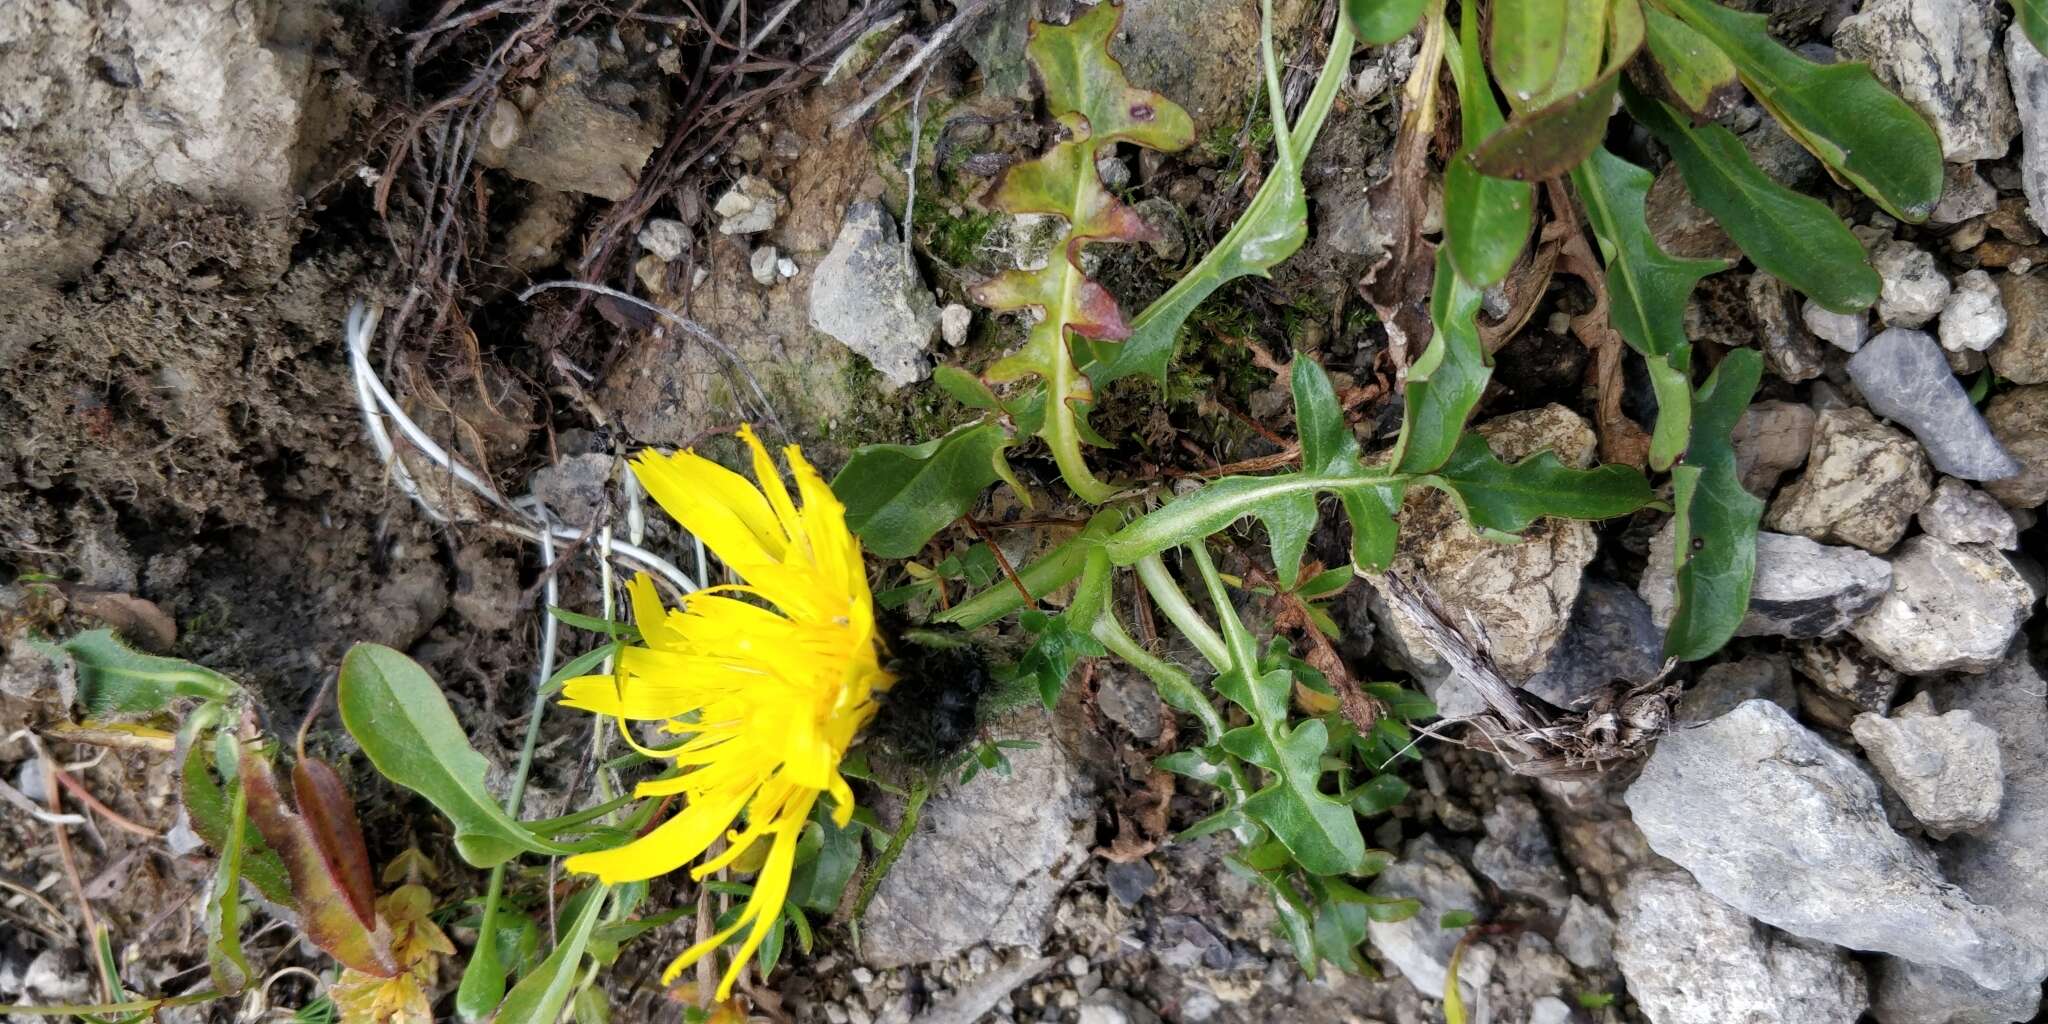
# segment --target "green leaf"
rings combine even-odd
[[[1462,439],[1449,463],[1423,481],[1449,492],[1475,530],[1497,534],[1517,534],[1542,515],[1581,520],[1599,520],[1630,514],[1655,498],[1646,478],[1632,467],[1615,463],[1582,470],[1565,466],[1547,449],[1511,465],[1500,462],[1482,436],[1470,433]]]
[[[560,942],[537,968],[514,986],[492,1019],[495,1024],[555,1024],[581,975],[585,948],[600,918],[600,913],[606,901],[608,887],[599,885],[592,896],[584,898],[571,926],[562,933]]]
[[[932,379],[947,394],[967,407],[982,410],[998,410],[1002,408],[1001,401],[980,378],[965,370],[951,365],[940,365],[933,370]]]
[[[1740,96],[1740,85],[1736,68],[1726,55],[1690,26],[1654,6],[1644,6],[1647,40],[1653,59],[1648,65],[1666,94],[1663,98],[1678,105],[1696,117],[1710,119]]]
[[[1371,472],[1361,466],[1349,473],[1320,475],[1303,472],[1260,477],[1227,477],[1214,481],[1130,523],[1104,543],[1112,564],[1129,566],[1144,557],[1217,532],[1250,515],[1267,525],[1278,566],[1290,550],[1298,560],[1300,549],[1295,546],[1315,524],[1315,494],[1325,491],[1342,496],[1354,529],[1354,561],[1363,566],[1384,566],[1391,559],[1395,526],[1393,518],[1407,482],[1397,475]]]
[[[1521,181],[1545,180],[1562,175],[1581,163],[1599,144],[1613,109],[1615,95],[1622,72],[1641,48],[1645,34],[1642,10],[1637,0],[1613,0],[1609,9],[1609,0],[1565,0],[1573,12],[1573,40],[1581,30],[1596,45],[1567,48],[1567,56],[1582,51],[1597,62],[1602,28],[1581,11],[1605,11],[1606,64],[1569,69],[1574,85],[1537,94],[1541,103],[1522,106],[1508,124],[1475,147],[1469,156],[1474,166],[1484,174]],[[1540,7],[1550,0],[1532,0]],[[1509,91],[1511,104],[1517,94]]]
[[[1216,246],[1194,267],[1132,321],[1132,335],[1088,371],[1098,385],[1143,372],[1164,384],[1175,341],[1188,317],[1215,290],[1231,280],[1247,275],[1266,276],[1270,268],[1289,258],[1306,239],[1306,200],[1300,177],[1300,157],[1311,149],[1347,75],[1352,47],[1350,20],[1340,18],[1323,68],[1297,120],[1287,132],[1277,134],[1274,160],[1258,192]],[[1274,124],[1285,124],[1284,111],[1274,99],[1276,84],[1269,25],[1261,36]],[[1382,6],[1402,8],[1421,0],[1389,0]],[[1381,6],[1378,0],[1352,0],[1351,11],[1363,4]]]
[[[1471,910],[1455,909],[1444,913],[1440,916],[1439,925],[1440,929],[1446,930],[1462,928],[1469,926],[1476,920],[1476,916]]]
[[[1411,33],[1420,22],[1428,4],[1428,0],[1345,0],[1343,9],[1353,31],[1365,42],[1372,45],[1386,45]]]
[[[1650,466],[1657,470],[1667,469],[1684,450],[1690,436],[1691,351],[1683,320],[1687,298],[1699,279],[1727,268],[1726,261],[1672,258],[1658,247],[1646,224],[1645,205],[1652,174],[1600,148],[1572,174],[1590,224],[1599,241],[1606,264],[1610,324],[1646,360],[1659,409],[1650,447]]]
[[[2015,23],[2038,52],[2048,52],[2048,0],[2012,0],[2015,16]]]
[[[1105,648],[1089,632],[1087,618],[1077,619],[1067,612],[1053,617],[1027,609],[1021,619],[1026,629],[1035,634],[1032,644],[1021,657],[1017,666],[1020,677],[1031,681],[1047,709],[1055,705],[1073,668],[1082,658],[1102,656]]]
[[[1607,34],[1608,0],[1494,0],[1490,7],[1491,23],[1488,39],[1493,76],[1513,111],[1537,110],[1592,84],[1601,69],[1601,44]]]
[[[789,898],[795,905],[822,914],[831,914],[838,905],[847,884],[859,866],[861,857],[860,827],[852,822],[842,829],[833,821],[829,810],[820,801],[806,830],[815,828],[819,837],[818,851],[811,859],[799,861],[793,870]]]
[[[1666,7],[1731,59],[1748,90],[1783,124],[1787,131],[1842,177],[1902,221],[1923,222],[1940,197],[1944,179],[1942,152],[1937,136],[1922,117],[1875,78],[1866,64],[1851,61],[1824,65],[1808,61],[1769,36],[1767,16],[1730,10],[1714,0],[1663,0]]]
[[[184,660],[144,654],[133,650],[110,629],[99,629],[78,634],[57,645],[31,640],[30,644],[49,657],[68,656],[77,669],[79,697],[88,717],[98,719],[156,714],[167,710],[173,700],[185,697],[224,701],[238,690],[237,684],[226,676]]]
[[[1831,310],[1846,313],[1858,312],[1877,301],[1881,281],[1868,264],[1861,244],[1825,203],[1782,187],[1759,170],[1736,136],[1717,124],[1691,126],[1662,103],[1624,87],[1623,96],[1631,114],[1669,149],[1691,195],[1758,266]]]
[[[247,828],[247,800],[244,786],[239,778],[229,784],[227,827],[223,830],[226,838],[205,907],[206,950],[209,972],[215,988],[230,995],[244,990],[254,975],[240,942],[241,875],[244,851],[243,837]]]
[[[1533,216],[1533,187],[1527,183],[1486,176],[1462,153],[1447,166],[1444,178],[1444,250],[1460,278],[1480,289],[1504,279],[1519,256],[1531,231]],[[1487,82],[1478,40],[1477,13],[1469,8],[1462,16],[1458,47],[1446,47],[1445,56],[1458,90],[1467,151],[1500,130],[1504,121]]]
[[[1470,416],[1483,395],[1493,369],[1477,330],[1476,316],[1482,300],[1481,291],[1450,270],[1448,251],[1439,249],[1430,316],[1435,329],[1430,345],[1408,371],[1402,429],[1394,447],[1391,463],[1403,473],[1427,473],[1449,460]]]
[[[1353,808],[1362,816],[1372,816],[1387,812],[1397,805],[1410,794],[1410,786],[1398,776],[1390,774],[1380,774],[1352,791],[1350,795]]]
[[[1073,339],[1121,340],[1131,333],[1110,292],[1081,272],[1082,247],[1093,242],[1148,240],[1156,235],[1143,219],[1103,187],[1095,167],[1099,147],[1125,141],[1160,151],[1175,151],[1193,142],[1193,125],[1186,112],[1159,94],[1133,87],[1106,48],[1121,18],[1121,6],[1098,3],[1064,27],[1033,23],[1025,53],[1044,86],[1047,107],[1067,136],[1038,158],[1009,167],[995,189],[993,205],[1012,214],[1048,214],[1062,218],[1068,227],[1044,269],[1008,271],[972,289],[975,300],[995,310],[1035,310],[1040,317],[1021,349],[990,367],[985,378],[998,383],[1037,377],[1046,388],[1045,416],[1039,429],[1069,487],[1086,502],[1102,503],[1118,490],[1094,476],[1080,450],[1093,434],[1086,428],[1085,413],[1094,396],[1089,381],[1078,371]]]
[[[217,851],[225,851],[230,841],[230,808],[227,794],[216,780],[207,760],[208,744],[196,741],[188,745],[181,773],[181,795],[192,830]],[[291,908],[294,900],[284,863],[245,819],[238,843],[242,850],[240,874],[272,902]]]
[[[1007,474],[1003,454],[1009,442],[1001,426],[986,419],[957,428],[943,436],[915,446],[887,444],[865,446],[857,450],[831,483],[834,493],[846,507],[846,521],[872,555],[883,558],[906,558],[916,555],[934,535],[969,512],[984,490]]]
[[[435,681],[411,659],[388,647],[359,643],[344,656],[337,689],[342,722],[383,776],[429,800],[455,826],[457,852],[474,867],[493,867],[523,852],[558,854],[570,851],[531,834],[494,802],[484,784],[489,762],[476,752]]]
[[[1746,613],[1756,565],[1756,532],[1765,506],[1740,483],[1730,436],[1761,380],[1762,357],[1753,349],[1731,350],[1698,392],[1693,405],[1694,439],[1684,463],[1673,470],[1674,504],[1673,538],[1676,579],[1674,616],[1666,635],[1666,656],[1695,661],[1716,652],[1730,639]]]
[[[1203,544],[1197,542],[1188,548],[1203,576],[1230,652],[1229,666],[1215,679],[1216,690],[1248,712],[1254,724],[1226,735],[1226,746],[1233,741],[1250,748],[1246,759],[1269,772],[1269,784],[1244,799],[1243,811],[1285,844],[1301,867],[1314,874],[1333,875],[1359,871],[1366,859],[1366,847],[1352,808],[1321,791],[1322,760],[1329,741],[1324,723],[1315,719],[1289,725],[1293,679],[1285,669],[1260,674],[1253,639],[1236,615],[1228,593]]]
[[[1088,553],[1123,520],[1117,511],[1102,511],[1093,516],[1081,532],[1018,571],[1018,578],[1035,598],[1041,598],[1062,588],[1082,573]],[[952,624],[971,630],[992,623],[1023,606],[1023,597],[1009,580],[1003,580],[935,617],[935,621]]]
[[[350,968],[387,979],[398,975],[399,967],[390,947],[391,935],[361,891],[352,891],[351,884],[360,881],[345,863],[349,852],[337,846],[332,830],[287,806],[268,761],[251,748],[242,748],[237,772],[247,792],[247,813],[270,848],[277,851],[289,875],[302,930],[313,943]],[[354,840],[360,850],[360,834]]]

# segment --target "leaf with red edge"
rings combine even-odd
[[[336,879],[359,919],[375,920],[375,890],[370,863],[361,828],[352,800],[336,771],[318,758],[300,757],[293,768],[294,799],[314,838],[325,865]]]
[[[362,838],[358,828],[348,840],[335,836],[340,817],[314,781],[315,801],[324,803],[320,814],[327,828],[317,828],[307,817],[287,807],[269,762],[245,746],[238,763],[247,793],[249,815],[268,844],[285,862],[301,917],[301,925],[308,938],[347,967],[383,978],[394,977],[399,971],[390,947],[390,933],[376,917],[372,905],[367,915],[358,911],[343,873],[333,865],[362,852]],[[349,825],[354,825],[352,809],[347,816]]]
[[[1057,117],[1079,113],[1099,140],[1129,141],[1155,150],[1174,151],[1194,142],[1193,122],[1184,110],[1159,93],[1134,87],[1124,75],[1121,63],[1108,53],[1107,45],[1121,21],[1121,5],[1104,2],[1081,13],[1067,26],[1033,24],[1026,54],[1038,72],[1049,110]]]

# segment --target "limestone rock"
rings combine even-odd
[[[587,194],[615,201],[627,198],[637,185],[639,173],[663,136],[663,124],[636,111],[634,104],[659,90],[637,90],[602,69],[604,55],[596,42],[583,36],[563,40],[550,54],[545,76],[529,109],[521,109],[509,98],[499,99],[485,143],[477,148],[477,161],[545,188]]]
[[[1981,672],[1997,663],[2025,621],[2037,597],[2033,589],[2001,552],[1984,545],[1955,545],[1923,534],[1907,541],[1892,558],[1892,588],[1878,606],[1856,623],[1851,631],[1869,650],[1903,673],[1918,674],[1954,671]]]
[[[2014,930],[2004,916],[1973,902],[1944,879],[1932,855],[1889,826],[1876,784],[1860,765],[1767,701],[1752,701],[1709,723],[1666,735],[1624,798],[1653,849],[1688,870],[1708,893],[1732,907],[1796,936],[1962,971],[1989,988],[2009,987],[2048,973],[2048,955]]]
[[[1483,818],[1487,835],[1473,848],[1473,867],[1502,890],[1538,900],[1555,912],[1562,913],[1569,905],[1570,895],[1558,856],[1536,805],[1525,796],[1505,794]]]
[[[1573,609],[1564,637],[1554,649],[1547,664],[1523,684],[1523,688],[1556,705],[1568,708],[1616,683],[1647,684],[1661,673],[1663,634],[1646,602],[1633,590],[1613,580],[1586,578]]]
[[[1951,163],[1946,165],[1943,190],[1929,217],[1929,223],[1941,227],[1954,226],[1990,213],[1997,205],[1997,190],[1978,173],[1973,163]]]
[[[1816,421],[1814,442],[1804,476],[1782,490],[1763,521],[1768,528],[1828,543],[1851,544],[1881,555],[1900,540],[1912,517],[1932,492],[1932,473],[1918,444],[1901,432],[1881,424],[1867,411],[1856,407],[1823,410]]]
[[[923,379],[929,375],[927,352],[939,332],[941,313],[929,289],[920,278],[916,266],[899,242],[893,219],[876,203],[862,201],[851,205],[832,248],[813,273],[809,298],[809,324],[860,354],[874,366],[891,390]]]
[[[1760,531],[1757,538],[1757,566],[1748,611],[1736,631],[1736,636],[1824,637],[1840,633],[1878,604],[1891,586],[1891,575],[1884,561],[1853,548],[1820,544],[1803,537]],[[1668,524],[1651,542],[1651,555],[1639,587],[1659,625],[1668,626],[1674,613],[1675,578],[1672,560],[1672,527]]]
[[[691,241],[690,231],[682,221],[668,218],[652,218],[647,220],[637,234],[636,239],[640,247],[663,261],[672,263],[681,260],[688,249]]]
[[[1748,279],[1747,292],[1750,310],[1759,330],[1759,345],[1769,368],[1778,377],[1795,382],[1813,379],[1822,373],[1822,352],[1816,341],[1805,329],[1797,313],[1797,297],[1790,287],[1769,273],[1754,273]]]
[[[2020,384],[2048,384],[2048,277],[2040,274],[2007,274],[2002,275],[1999,291],[2010,320],[2010,330],[1994,344],[1990,345],[1987,353],[1991,367],[2002,377]]]
[[[1572,964],[1588,971],[1603,971],[1614,962],[1613,944],[1615,925],[1612,917],[1604,910],[1574,894],[1564,914],[1557,933],[1556,946]]]
[[[1751,657],[1710,666],[1701,672],[1692,687],[1684,693],[1676,710],[1680,723],[1691,724],[1711,721],[1749,701],[1759,699],[1771,701],[1789,710],[1797,708],[1798,696],[1793,683],[1790,667],[1781,655]]]
[[[2016,102],[2022,133],[2022,144],[2019,168],[2029,216],[2037,226],[2048,228],[2048,60],[2020,31],[2007,31],[2005,53],[2012,94]]]
[[[2020,467],[1995,439],[1963,387],[1950,370],[1947,359],[1934,340],[1923,332],[1892,328],[1881,333],[1849,360],[1848,372],[1874,412],[1907,428],[1918,438],[1937,470],[1976,481],[2012,476]]]
[[[1996,733],[1964,709],[1937,716],[1927,694],[1923,693],[1888,717],[1880,714],[1859,714],[1852,726],[1853,734],[1880,777],[1904,802],[1915,819],[1937,838],[1983,827],[1995,819],[2003,797],[2003,771]]]
[[[1844,59],[1868,61],[1875,75],[1930,120],[1941,142],[1944,160],[1959,163],[2004,157],[2019,127],[2004,68],[1995,40],[2002,19],[1989,0],[1870,0],[1855,14],[1841,21],[1832,41]]]
[[[773,184],[762,178],[749,174],[740,177],[730,189],[720,196],[713,206],[713,212],[720,220],[718,227],[721,234],[739,236],[757,234],[773,227],[787,205],[787,200]]]
[[[1881,277],[1881,287],[1877,310],[1878,318],[1891,327],[1919,327],[1938,316],[1946,304],[1952,287],[1932,254],[1908,242],[1893,240],[1879,243],[1871,253],[1870,261]]]
[[[1809,299],[1802,305],[1802,320],[1815,336],[1849,353],[1854,353],[1868,340],[1870,333],[1867,314],[1863,312],[1847,314],[1830,311]]]
[[[1944,477],[1937,485],[1934,495],[1918,513],[1918,521],[1926,533],[1953,544],[1988,544],[2006,551],[2019,546],[2019,528],[2012,515],[1992,496],[1952,477]]]
[[[1487,906],[1471,876],[1461,864],[1427,835],[1409,841],[1398,860],[1375,879],[1369,891],[1378,898],[1411,898],[1420,901],[1420,909],[1413,917],[1397,922],[1369,922],[1368,933],[1371,946],[1419,990],[1426,993],[1443,993],[1450,959],[1462,933],[1439,927],[1442,914],[1459,909],[1483,916]],[[1469,989],[1472,977],[1461,972],[1461,982]]]
[[[1982,352],[2003,336],[2009,325],[2008,313],[1996,282],[1983,269],[1973,269],[1958,277],[1948,302],[1940,315],[1938,333],[1942,347],[1951,352],[1969,351]]]
[[[2009,508],[2030,509],[2048,503],[2048,384],[2008,389],[1994,396],[1984,409],[1985,418],[1997,440],[2021,464],[2020,472],[2012,477],[1985,482],[1985,488]]]
[[[1738,421],[1731,436],[1739,475],[1746,489],[1758,497],[1767,499],[1773,494],[1782,475],[1804,464],[1811,448],[1817,414],[1809,405],[1772,400],[1752,404]]]
[[[1854,1023],[1869,1003],[1862,969],[1838,950],[1777,935],[1712,897],[1683,872],[1666,871],[1635,875],[1618,898],[1615,953],[1630,993],[1652,1024],[1735,1024],[1739,1022]]]
[[[1857,714],[1874,711],[1882,713],[1890,708],[1903,682],[1899,672],[1851,639],[1840,638],[1799,643],[1794,651],[1793,666],[1805,684],[1798,689],[1798,705],[1815,724],[1847,732]]]

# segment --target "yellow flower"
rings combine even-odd
[[[745,583],[697,591],[680,610],[665,609],[646,575],[635,578],[628,591],[644,645],[622,650],[615,675],[582,677],[566,683],[564,704],[621,719],[661,722],[684,741],[654,753],[682,769],[680,774],[639,784],[637,796],[682,796],[682,809],[648,834],[619,848],[571,857],[566,866],[611,884],[646,879],[675,870],[699,856],[724,834],[728,847],[692,869],[697,880],[733,863],[764,840],[769,844],[746,907],[729,928],[680,954],[664,974],[664,984],[744,928],[749,929],[723,978],[717,997],[727,999],[741,969],[775,923],[786,900],[799,835],[821,793],[831,793],[834,819],[844,827],[855,810],[851,790],[839,771],[841,757],[877,709],[875,696],[895,681],[880,665],[880,645],[860,547],[846,526],[843,507],[794,445],[784,449],[803,507],[795,505],[768,453],[750,429],[742,428],[759,485],[693,452],[640,454],[632,467],[648,493],[690,533],[701,540]]]
[[[434,986],[441,960],[457,952],[451,941],[430,918],[434,898],[425,887],[408,883],[377,899],[375,908],[381,921],[391,929],[391,952],[401,971],[389,980],[346,968],[330,990],[342,1024],[431,1024],[432,1014],[428,992]]]

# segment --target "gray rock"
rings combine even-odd
[[[948,346],[957,348],[967,341],[968,333],[972,320],[972,311],[960,303],[950,303],[941,309],[941,336]]]
[[[1877,309],[1878,318],[1889,327],[1919,327],[1938,316],[1947,302],[1952,287],[1932,254],[1908,242],[1893,240],[1879,243],[1871,253],[1870,261],[1881,277],[1881,289]]]
[[[1560,707],[1571,707],[1614,683],[1645,684],[1655,679],[1662,669],[1663,634],[1646,603],[1629,587],[1606,579],[1587,578],[1583,585],[1566,631],[1544,668],[1524,682],[1523,688]]]
[[[2001,276],[2000,294],[2011,323],[2009,332],[1987,349],[1990,366],[2001,376],[2020,384],[2040,384],[2048,381],[2048,275],[2007,273]]]
[[[2002,911],[2039,948],[2048,948],[2048,695],[2048,684],[2033,663],[2026,643],[2020,642],[1991,672],[1953,679],[1940,689],[1953,709],[1967,711],[1995,733],[2006,780],[2004,804],[1995,822],[1981,833],[1957,835],[1941,845],[1940,855],[1950,877],[1980,902]],[[1985,989],[1959,973],[1890,960],[1882,967],[1875,1014],[1886,1024],[2004,1024],[2034,1019],[2041,1005],[2040,979],[2000,989]]]
[[[1558,856],[1536,805],[1526,797],[1510,794],[1503,795],[1483,819],[1487,835],[1475,845],[1472,858],[1473,868],[1506,892],[1536,899],[1559,914],[1569,905],[1570,894]]]
[[[1952,477],[1944,477],[1938,482],[1934,495],[1918,513],[1918,521],[1926,533],[1953,544],[1988,544],[2004,550],[2016,549],[2019,544],[2019,529],[2011,514],[1991,495]]]
[[[1606,911],[1574,894],[1564,914],[1557,933],[1555,946],[1573,964],[1587,971],[1605,971],[1613,962],[1614,920]]]
[[[1802,305],[1802,320],[1814,335],[1847,352],[1854,353],[1868,340],[1870,333],[1867,313],[1861,312],[1847,314],[1830,311],[1809,299]]]
[[[1851,730],[1881,779],[1902,799],[1912,816],[1936,838],[1984,827],[1996,818],[2003,796],[2003,771],[1996,734],[1966,710],[1955,710],[1937,716],[1928,695],[1923,693],[1888,717],[1878,714],[1858,715]]]
[[[1747,292],[1751,313],[1759,328],[1759,346],[1771,371],[1782,379],[1795,382],[1813,379],[1822,373],[1822,354],[1819,345],[1805,329],[1797,313],[1797,298],[1794,292],[1774,275],[1756,272],[1749,277]]]
[[[948,958],[980,943],[1037,949],[1046,937],[1060,890],[1087,865],[1096,801],[1085,792],[1080,772],[1041,714],[1019,714],[1004,731],[1039,746],[1010,752],[1011,774],[981,772],[965,785],[945,785],[925,805],[917,834],[877,890],[863,923],[861,956],[870,966],[894,967]]]
[[[1528,1024],[1569,1024],[1573,1019],[1573,1012],[1569,1004],[1554,996],[1544,996],[1531,1004],[1528,1020]]]
[[[1892,588],[1876,608],[1857,622],[1851,631],[1870,651],[1901,672],[1916,674],[1956,671],[1981,672],[1996,664],[2025,621],[2038,595],[2002,553],[1988,546],[1952,544],[1923,534],[1907,541],[1892,559]]]
[[[1819,414],[1806,470],[1800,479],[1783,488],[1763,521],[1769,529],[1803,536],[1826,543],[1851,544],[1881,555],[1902,538],[1912,517],[1932,493],[1932,473],[1919,445],[1905,434],[1881,424],[1866,409],[1852,408],[1827,408]],[[1944,366],[1941,374],[1953,383]]]
[[[608,488],[614,461],[611,455],[592,453],[564,457],[555,463],[535,470],[529,480],[530,491],[558,521],[580,529],[596,522],[609,503]]]
[[[1789,710],[1797,709],[1798,699],[1790,668],[1782,656],[1762,655],[1714,665],[1702,671],[1692,687],[1683,694],[1677,709],[1677,720],[1684,724],[1704,723],[1718,717],[1753,699],[1769,700]]]
[[[2012,94],[2016,102],[2022,133],[2022,143],[2019,170],[2030,218],[2039,226],[2048,228],[2048,61],[2020,31],[2007,31],[2005,53]]]
[[[926,353],[939,330],[941,314],[935,301],[898,239],[894,221],[877,203],[862,201],[850,206],[831,250],[815,270],[811,282],[809,324],[865,357],[881,374],[890,390],[924,379],[930,374]]]
[[[720,219],[718,230],[724,235],[749,235],[766,231],[774,226],[786,205],[785,197],[771,182],[748,173],[740,177],[731,189],[720,196],[712,209]]]
[[[1975,268],[1957,278],[1949,300],[1940,315],[1938,330],[1941,346],[1950,352],[1972,351],[1983,352],[2004,334],[2008,326],[2008,316],[1998,286],[1987,271]]]
[[[1745,488],[1758,497],[1769,499],[1783,474],[1804,464],[1811,447],[1817,415],[1809,405],[1772,400],[1752,404],[1737,422],[1731,436],[1738,472]]]
[[[2048,386],[2037,385],[2007,389],[1994,396],[1983,411],[1995,439],[2020,463],[2020,471],[2013,477],[1985,482],[1985,489],[2010,509],[2032,509],[2048,503]]]
[[[1943,190],[1928,218],[1930,224],[1939,227],[1953,226],[1990,213],[1997,206],[1997,190],[1977,172],[1974,163],[1951,163],[1946,165]]]
[[[691,244],[691,234],[688,228],[682,221],[668,218],[654,218],[647,220],[635,237],[641,248],[665,262],[675,262],[682,259]]]
[[[1666,735],[1624,798],[1653,850],[1689,870],[1708,893],[1744,913],[1797,936],[1963,971],[1987,987],[2005,988],[2048,971],[2048,957],[2015,932],[2001,915],[1973,902],[1943,878],[1931,854],[1890,829],[1876,784],[1859,764],[1796,722],[1785,710],[1767,701],[1751,701],[1717,720]],[[1625,943],[1618,937],[1618,955],[1626,966]]]
[[[1869,1003],[1862,969],[1838,950],[1794,940],[1765,929],[1709,895],[1693,879],[1678,871],[1636,874],[1617,899],[1618,922],[1614,952],[1631,994],[1651,1024],[1724,1024],[1778,1022],[1805,1024],[1853,1024]]]
[[[1090,996],[1079,1005],[1076,1024],[1159,1024],[1161,1018],[1155,1012],[1124,993],[1113,990],[1101,990]]]
[[[1439,927],[1442,914],[1459,909],[1483,916],[1487,908],[1472,877],[1454,856],[1441,849],[1429,835],[1410,840],[1397,862],[1381,873],[1369,888],[1373,895],[1384,898],[1413,898],[1422,904],[1418,913],[1400,922],[1371,921],[1368,925],[1369,944],[1419,990],[1426,993],[1444,992],[1449,960],[1458,943],[1461,931]],[[1461,986],[1471,988],[1471,977],[1461,971]]]
[[[775,246],[767,245],[755,249],[750,257],[750,273],[759,285],[772,286],[781,280],[778,270],[778,252]]]
[[[497,101],[476,161],[545,188],[587,194],[615,201],[627,198],[637,185],[639,173],[664,137],[662,116],[645,117],[634,108],[641,105],[661,116],[666,110],[650,98],[661,95],[658,88],[637,89],[603,67],[606,56],[597,42],[585,37],[572,37],[553,48],[534,99],[524,111],[509,98]]]
[[[1824,637],[1842,632],[1881,601],[1891,585],[1890,574],[1883,560],[1850,547],[1823,545],[1802,537],[1763,531],[1757,535],[1757,566],[1748,611],[1737,629],[1736,636]],[[1658,624],[1667,627],[1674,612],[1675,581],[1672,564],[1672,529],[1669,523],[1652,541],[1650,558],[1639,587]]]
[[[1877,77],[1930,120],[1941,142],[1944,158],[1955,163],[2004,157],[2019,127],[2002,60],[1994,44],[2001,19],[1989,0],[1872,0],[1838,26],[1832,39],[1842,58],[1868,61]]]
[[[1846,732],[1857,715],[1868,712],[1885,713],[1894,701],[1902,683],[1900,673],[1852,640],[1844,638],[1797,644],[1793,663],[1799,677],[1809,684],[1799,687],[1799,706],[1816,724]]]
[[[1849,360],[1847,371],[1875,413],[1905,426],[1919,439],[1933,465],[1944,473],[1973,480],[1996,479],[2013,475],[2020,467],[1998,442],[1950,368],[1944,354],[1933,338],[1922,332],[1892,327],[1881,333]]]

